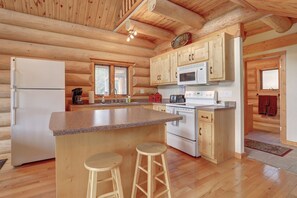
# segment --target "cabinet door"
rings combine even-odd
[[[174,52],[170,54],[170,58],[171,72],[171,82],[172,82],[176,83],[177,81],[177,52]]]
[[[159,62],[158,58],[152,58],[150,61],[150,84],[153,85],[157,85],[159,81],[159,75],[158,70]]]
[[[198,139],[199,145],[199,151],[201,154],[201,155],[214,159],[214,151],[213,128],[213,123],[203,122],[204,121],[199,121],[199,135]]]
[[[181,66],[185,65],[190,64],[192,60],[191,57],[192,59],[191,54],[191,47],[185,47],[182,49],[178,50],[177,55],[178,53],[178,65]]]
[[[208,42],[203,42],[205,43],[194,44],[192,47],[191,52],[192,50],[191,58],[193,63],[195,62],[199,62],[208,60],[209,56],[208,51]]]
[[[223,58],[224,51],[223,53],[224,48],[223,43],[223,38],[220,36],[219,36],[214,39],[210,41],[209,42],[209,51],[210,55],[209,60],[209,79],[210,81],[225,80],[224,77],[225,76],[224,71],[224,63]]]
[[[167,54],[160,57],[160,59],[159,71],[160,79],[159,84],[166,84],[170,83],[170,79],[171,75],[170,70],[170,54]]]

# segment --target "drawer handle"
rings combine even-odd
[[[191,61],[191,54],[189,54],[189,61]]]
[[[212,67],[210,67],[210,74],[213,74]]]
[[[177,78],[177,72],[175,72],[175,78]]]
[[[200,126],[199,131],[199,135],[203,135],[201,133],[202,128]]]
[[[192,60],[194,60],[194,54],[192,54]]]
[[[201,116],[201,118],[209,119],[208,118],[208,116]]]

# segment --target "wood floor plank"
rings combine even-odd
[[[201,158],[193,158],[169,147],[167,154],[168,163],[172,189],[174,198],[190,198],[205,197],[209,198],[256,197],[272,197],[277,198],[290,197],[297,198],[297,175],[285,171],[250,159],[231,159],[219,165],[213,164]],[[55,160],[47,160],[39,162],[24,165],[20,167],[14,168],[6,164],[0,171],[0,198],[7,197],[55,198]],[[0,155],[0,159],[6,157],[11,158],[8,154]]]

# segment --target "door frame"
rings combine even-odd
[[[244,110],[244,114],[246,113],[247,107],[247,85],[246,81],[247,75],[246,71],[247,67],[247,62],[249,61],[262,60],[274,58],[279,58],[280,63],[279,61],[280,67],[279,65],[280,72],[279,76],[280,76],[279,86],[280,92],[280,139],[281,143],[286,144],[290,144],[290,143],[287,139],[286,115],[286,51],[281,51],[279,52],[271,53],[254,56],[246,58],[244,58]]]

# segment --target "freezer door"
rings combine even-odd
[[[12,60],[12,70],[11,68],[12,76],[12,84],[17,88],[37,88],[44,89],[42,88],[57,89],[65,89],[65,62],[32,59],[18,58],[14,58],[15,64]]]
[[[17,166],[22,164],[56,157],[55,156],[55,146],[53,133],[49,129],[49,121],[52,112],[58,112],[65,111],[65,90],[17,90],[15,94],[15,100],[12,98],[15,102],[15,120],[11,126],[12,132],[12,165]]]

